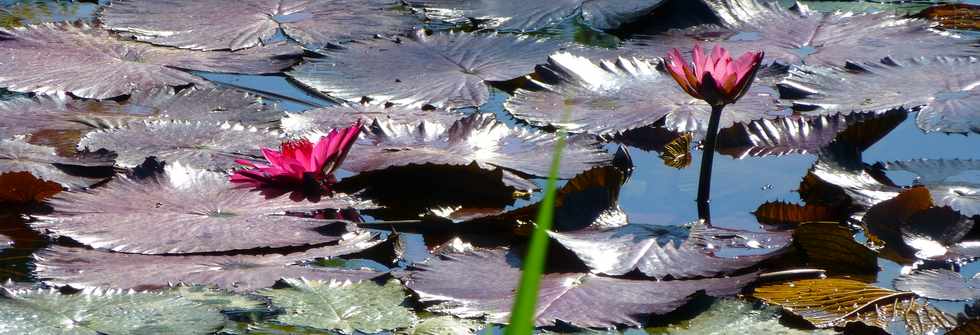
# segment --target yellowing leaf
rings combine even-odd
[[[665,165],[678,169],[683,169],[690,165],[692,161],[692,157],[690,152],[690,148],[693,137],[692,133],[686,132],[665,145],[663,152],[660,156],[663,160]]]

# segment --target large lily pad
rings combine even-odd
[[[322,244],[341,240],[348,229],[345,222],[311,219],[288,215],[290,213],[305,213],[328,208],[342,209],[369,206],[367,202],[341,194],[315,202],[292,200],[285,196],[270,198],[258,192],[232,186],[225,174],[191,168],[175,163],[146,176],[122,176],[104,186],[90,192],[63,193],[48,201],[54,211],[50,215],[37,216],[37,221],[30,223],[33,229],[59,236],[66,236],[89,246],[123,252],[151,254],[176,253],[192,253]]]
[[[59,286],[70,286],[74,288],[105,287],[128,289],[160,289],[179,283],[209,285],[233,291],[244,292],[269,287],[282,277],[300,277],[323,280],[361,280],[375,278],[383,273],[367,270],[332,268],[303,265],[301,261],[333,257],[360,251],[378,243],[370,233],[360,233],[337,244],[288,254],[209,256],[171,256],[130,254],[60,246],[54,246],[35,253],[35,276],[48,285]]]
[[[281,29],[291,38],[312,47],[322,46],[326,44],[368,38],[376,34],[389,33],[399,33],[412,27],[418,20],[396,8],[400,3],[394,0],[333,0],[321,1],[231,0],[214,2],[188,1],[125,0],[112,2],[103,12],[101,18],[107,28],[135,34],[137,39],[155,44],[199,50],[237,50],[257,46],[269,40]]]
[[[0,85],[13,91],[58,94],[70,93],[78,97],[103,99],[129,94],[140,88],[146,89],[164,86],[178,86],[190,84],[209,86],[205,80],[179,69],[203,71],[260,74],[277,72],[292,65],[301,50],[295,46],[280,44],[238,52],[202,52],[156,47],[148,44],[124,41],[106,31],[83,23],[55,23],[0,30],[0,45],[5,51],[0,57]]]
[[[557,138],[554,134],[519,128],[512,128],[497,120],[493,114],[479,113],[464,118],[450,125],[429,122],[425,121],[408,125],[390,121],[373,124],[353,147],[343,167],[353,171],[370,171],[399,166],[430,164],[464,166],[474,162],[484,169],[491,170],[502,168],[534,176],[547,176]],[[593,138],[577,137],[569,140],[562,154],[562,161],[559,178],[570,178],[595,166],[610,164],[612,158]]]
[[[358,102],[367,96],[374,103],[393,103],[410,106],[429,105],[440,107],[457,107],[480,106],[490,97],[486,82],[507,81],[532,72],[534,65],[545,60],[547,56],[557,49],[557,44],[549,41],[508,35],[492,35],[465,33],[436,33],[428,36],[420,29],[407,38],[397,40],[375,39],[350,45],[346,48],[326,51],[326,58],[311,58],[287,74],[301,83],[335,97]]]
[[[756,278],[756,273],[736,277],[712,279],[661,281],[613,278],[584,273],[548,273],[543,276],[538,299],[535,322],[539,326],[555,325],[557,319],[581,327],[612,327],[616,325],[638,326],[644,324],[647,316],[665,314],[683,305],[697,292],[703,291],[712,296],[732,295]],[[448,313],[463,317],[485,317],[491,322],[507,323],[521,272],[521,261],[503,249],[481,249],[462,253],[440,255],[421,264],[414,265],[400,275],[408,287],[417,293],[421,301],[435,304],[428,310]]]
[[[279,134],[254,127],[228,123],[169,120],[153,120],[151,121],[131,122],[124,128],[100,130],[88,133],[78,144],[78,148],[105,149],[118,153],[116,164],[123,167],[134,167],[144,162],[147,157],[155,157],[163,161],[179,161],[192,167],[226,171],[238,166],[235,160],[261,157],[260,148],[276,147],[281,140]]]
[[[964,278],[959,273],[944,269],[935,269],[933,270],[927,270],[915,271],[895,279],[894,284],[896,289],[904,291],[910,291],[927,298],[946,300],[975,300],[980,298],[980,275],[976,275],[972,278],[968,280]]]
[[[502,31],[515,31],[524,32],[540,30],[557,24],[571,17],[580,15],[586,24],[601,30],[613,29],[646,15],[661,4],[664,0],[626,0],[608,1],[586,0],[567,0],[539,2],[533,1],[503,0],[407,0],[410,5],[422,7],[430,17],[455,22],[470,19],[479,21],[481,27],[493,28]]]
[[[135,92],[123,105],[124,111],[132,114],[151,115],[158,118],[164,118],[194,121],[232,122],[253,125],[263,125],[275,123],[284,115],[283,110],[275,104],[270,103],[255,95],[241,90],[225,88],[200,88],[192,87],[178,91],[169,88],[155,89]]]
[[[356,332],[373,333],[400,328],[406,328],[414,324],[416,320],[414,313],[401,305],[407,297],[398,280],[391,280],[382,286],[371,281],[363,281],[356,283],[348,281],[312,281],[304,279],[284,279],[287,288],[262,290],[259,294],[270,298],[274,304],[284,309],[286,313],[277,316],[276,320],[286,324],[324,329],[338,330],[343,333],[348,334]]]
[[[720,45],[737,55],[747,51],[765,51],[768,61],[777,61],[787,64],[802,64],[833,66],[843,66],[847,60],[863,60],[876,61],[888,56],[909,57],[948,55],[969,55],[977,53],[970,40],[932,29],[935,24],[927,20],[905,18],[889,12],[873,13],[824,13],[812,11],[803,6],[784,7],[779,1],[755,0],[710,0],[705,1],[717,17],[717,21],[688,28],[671,30],[661,34],[637,36],[628,44],[628,48],[637,49],[644,53],[659,56],[675,48],[687,51],[697,42]]]
[[[17,172],[28,172],[38,179],[57,183],[69,189],[79,189],[88,187],[111,176],[114,156],[105,151],[93,152],[85,152],[73,157],[65,157],[57,155],[54,148],[30,144],[19,140],[0,140],[0,173]],[[81,169],[94,168],[96,173],[82,173]]]
[[[212,334],[225,324],[225,317],[217,311],[170,293],[141,293],[112,290],[91,289],[76,294],[64,295],[55,290],[11,291],[3,288],[0,294],[0,314],[4,315],[4,325],[0,329],[0,334],[19,335],[47,335],[54,334],[77,335],[120,334],[142,335],[147,334]]]
[[[882,111],[895,108],[920,108],[916,121],[920,128],[927,132],[938,131],[952,133],[980,132],[980,93],[974,89],[980,77],[980,63],[974,57],[935,57],[937,58],[887,59],[883,62],[849,63],[849,69],[806,67],[793,68],[790,76],[781,85],[807,95],[804,99],[794,101],[794,105],[808,109],[817,109],[813,113],[829,114],[834,113],[849,113],[853,111]]]
[[[426,121],[448,125],[463,117],[462,113],[444,109],[426,109],[415,107],[396,105],[390,106],[367,104],[343,103],[338,105],[310,110],[300,113],[288,113],[282,120],[282,129],[291,136],[299,136],[311,133],[317,134],[321,133],[326,134],[332,129],[348,127],[358,120],[370,125],[372,119],[382,123],[388,121],[399,124],[416,124],[422,121]]]
[[[559,53],[548,58],[548,64],[537,69],[537,74],[542,80],[531,79],[532,84],[538,88],[517,90],[512,98],[505,103],[505,108],[517,118],[537,126],[560,126],[571,132],[582,132],[602,135],[619,133],[628,130],[652,125],[663,118],[666,129],[681,131],[706,132],[711,107],[706,102],[693,98],[681,89],[671,77],[657,69],[657,64],[651,61],[634,58],[621,58],[594,63],[587,58],[565,53]],[[727,107],[721,118],[720,128],[726,128],[736,123],[777,117],[784,108],[779,103],[776,91],[771,87],[757,82],[738,103]]]

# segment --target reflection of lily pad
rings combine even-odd
[[[95,152],[85,152],[73,157],[66,157],[58,156],[53,148],[30,144],[17,140],[0,140],[0,173],[17,172],[28,172],[38,179],[57,183],[69,189],[79,189],[88,187],[105,179],[112,176],[113,155],[103,151]],[[94,169],[92,173],[85,174],[84,169]]]
[[[37,216],[39,220],[31,223],[34,229],[56,235],[69,237],[86,245],[123,252],[154,254],[204,252],[309,245],[338,241],[347,230],[344,222],[310,219],[287,215],[289,213],[306,213],[325,208],[356,208],[371,205],[355,198],[339,194],[316,203],[305,201],[294,201],[285,196],[269,198],[258,192],[234,187],[224,174],[190,168],[174,163],[166,166],[163,171],[144,176],[123,176],[91,192],[63,193],[48,201],[55,211],[49,215]]]
[[[253,47],[269,40],[281,29],[291,38],[313,47],[333,43],[368,38],[375,34],[398,33],[411,27],[418,21],[405,12],[396,9],[400,2],[392,0],[337,0],[294,2],[283,3],[275,0],[215,1],[184,1],[175,3],[152,0],[116,0],[102,12],[101,19],[108,29],[133,33],[137,39],[155,44],[200,50],[241,49]]]
[[[285,324],[325,329],[337,330],[347,334],[355,332],[371,333],[408,327],[415,323],[416,317],[411,311],[401,305],[406,298],[403,288],[395,279],[382,286],[371,281],[362,281],[357,283],[337,281],[313,281],[302,279],[284,279],[285,288],[262,290],[259,294],[270,298],[275,305],[284,309],[285,313],[276,317],[277,321]]]
[[[238,52],[200,52],[158,47],[147,44],[120,40],[107,31],[84,24],[57,23],[38,25],[0,31],[0,45],[5,51],[0,57],[0,85],[14,91],[53,94],[70,93],[79,97],[104,99],[128,94],[136,89],[166,86],[178,86],[190,84],[209,86],[207,81],[179,69],[203,71],[257,74],[277,72],[292,65],[300,51],[298,47],[285,44],[280,44]]]
[[[308,86],[335,97],[358,102],[364,97],[372,99],[372,103],[393,103],[411,106],[426,105],[452,107],[480,106],[490,97],[486,82],[507,81],[532,72],[534,65],[542,61],[557,48],[557,44],[547,41],[508,35],[492,35],[465,33],[437,33],[427,36],[421,29],[409,37],[395,41],[375,39],[349,45],[343,49],[326,51],[326,58],[312,58],[288,73],[291,77]]]
[[[561,126],[572,132],[583,132],[602,135],[619,133],[628,130],[651,125],[662,119],[667,129],[680,131],[705,132],[711,108],[706,102],[692,98],[678,86],[670,76],[657,69],[657,64],[646,60],[621,58],[594,63],[586,58],[566,53],[560,53],[549,57],[547,65],[538,68],[536,76],[542,80],[531,80],[538,89],[519,89],[504,107],[517,118],[537,126]],[[776,117],[783,109],[778,103],[776,90],[758,82],[738,103],[727,107],[722,115],[720,127],[726,128],[736,123]],[[567,117],[563,115],[567,112],[571,114]]]
[[[959,273],[944,269],[936,269],[932,270],[927,270],[915,271],[909,274],[903,275],[896,279],[894,283],[896,289],[904,291],[910,291],[927,298],[946,300],[977,300],[980,296],[980,274],[976,275],[970,279],[965,279]]]
[[[512,0],[407,0],[409,4],[423,8],[429,17],[455,22],[471,19],[479,20],[481,27],[492,28],[503,31],[534,31],[553,26],[574,16],[580,16],[585,23],[597,29],[613,29],[646,15],[661,4],[663,0],[625,0],[610,1],[576,0],[528,1]]]

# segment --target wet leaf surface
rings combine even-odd
[[[211,86],[207,81],[179,69],[202,71],[260,74],[277,72],[291,66],[300,52],[299,48],[284,44],[279,44],[238,52],[199,52],[157,47],[146,44],[124,41],[115,37],[105,30],[84,24],[57,23],[36,25],[22,28],[0,30],[0,45],[7,51],[0,56],[1,70],[0,85],[12,91],[51,94],[69,93],[78,97],[103,99],[116,97],[132,93],[135,89],[187,85]]]
[[[914,292],[920,296],[932,299],[949,300],[976,300],[980,295],[980,276],[975,276],[970,279],[965,279],[959,273],[944,269],[936,269],[932,270],[927,270],[915,271],[909,274],[901,276],[894,281],[895,289]]]
[[[613,29],[646,15],[661,4],[664,0],[626,0],[606,1],[584,0],[566,0],[543,2],[533,2],[509,0],[500,1],[488,0],[408,0],[408,4],[423,8],[429,17],[455,22],[460,22],[468,19],[478,21],[480,27],[491,28],[502,31],[513,31],[524,32],[540,30],[557,24],[574,16],[580,16],[583,21],[590,26],[600,30]]]
[[[661,157],[665,165],[679,169],[687,168],[692,162],[691,149],[691,143],[693,139],[692,133],[684,133],[665,145]]]
[[[778,334],[783,335],[828,334],[838,334],[831,330],[801,330],[788,327],[781,323],[779,310],[771,307],[760,309],[755,307],[751,304],[731,299],[722,299],[713,303],[710,308],[682,325],[672,325],[667,328],[665,333],[672,335],[719,334]]]
[[[67,237],[89,246],[123,252],[151,254],[176,253],[192,253],[322,244],[341,240],[349,228],[345,222],[312,219],[287,215],[291,213],[310,213],[316,210],[332,208],[337,209],[371,207],[370,203],[350,196],[339,194],[316,202],[293,200],[286,196],[267,197],[259,192],[235,187],[229,183],[227,175],[190,168],[175,163],[144,176],[120,176],[105,186],[89,192],[63,193],[47,202],[55,210],[49,215],[35,216],[39,220],[31,223],[32,228],[50,234]]]
[[[854,240],[852,230],[835,222],[808,222],[797,227],[792,233],[794,244],[801,259],[803,267],[821,269],[826,269],[827,274],[847,276],[856,280],[873,281],[880,269],[878,265],[878,254],[866,246]]]
[[[28,172],[7,172],[5,173],[0,173],[0,185],[4,185],[0,192],[0,203],[25,203],[40,202],[62,191],[62,186],[57,183],[38,179]]]
[[[209,334],[219,329],[225,322],[224,316],[217,311],[172,294],[162,293],[139,293],[122,291],[93,289],[70,295],[63,295],[54,290],[18,291],[3,290],[0,300],[0,311],[5,316],[5,324],[0,334],[69,334],[86,335],[109,334]]]
[[[821,116],[796,115],[769,120],[760,120],[738,124],[719,133],[718,152],[740,159],[752,157],[778,156],[796,154],[819,154],[820,150],[829,145],[840,137],[846,135],[845,131],[850,130],[860,133],[863,137],[874,138],[876,131],[872,127],[890,116],[871,113],[860,114]]]
[[[938,159],[931,160],[927,159],[919,159],[915,160],[890,162],[882,164],[887,171],[904,171],[917,175],[916,185],[924,185],[928,189],[934,203],[937,207],[947,206],[965,216],[973,216],[980,215],[980,181],[975,174],[970,173],[980,172],[980,161],[971,159],[967,160],[954,159],[950,160]]]
[[[946,5],[933,6],[919,12],[916,16],[938,22],[941,27],[947,29],[976,30],[980,30],[980,6],[969,4],[948,4]]]
[[[63,157],[57,155],[54,148],[35,145],[16,140],[0,140],[0,173],[21,172],[26,172],[43,181],[54,182],[70,189],[82,189],[93,185],[112,176],[113,155],[104,151],[88,152],[72,157]]]
[[[652,125],[663,119],[666,129],[677,131],[706,132],[711,107],[703,101],[694,99],[681,89],[671,77],[657,69],[657,64],[651,61],[634,58],[622,58],[593,62],[587,58],[567,53],[558,53],[548,58],[548,64],[538,68],[535,75],[542,80],[532,80],[534,87],[527,89],[519,89],[505,104],[505,109],[517,118],[536,126],[564,127],[570,132],[588,133],[602,135],[613,134]],[[727,128],[736,123],[777,117],[784,108],[778,105],[777,92],[771,87],[758,82],[738,103],[727,107],[721,119],[720,128]],[[567,108],[571,113],[567,118],[563,116]]]
[[[438,107],[459,107],[480,106],[490,97],[487,83],[511,80],[532,72],[534,65],[545,60],[557,47],[557,43],[525,37],[463,33],[436,33],[428,36],[422,31],[416,31],[411,36],[394,41],[386,39],[376,39],[360,42],[338,50],[324,50],[326,58],[311,58],[286,74],[301,83],[331,96],[352,101],[360,101],[364,97],[370,98],[373,103],[392,103],[409,106],[431,105]]]
[[[383,286],[371,281],[362,281],[357,283],[336,281],[313,281],[302,279],[284,279],[285,288],[263,290],[258,294],[270,298],[275,305],[285,309],[285,313],[276,317],[277,321],[285,324],[335,330],[348,334],[356,331],[370,333],[409,327],[416,322],[416,316],[409,310],[401,305],[407,297],[398,280],[390,280]]]
[[[348,127],[359,119],[370,126],[373,122],[411,125],[426,121],[439,124],[450,125],[464,117],[464,113],[442,109],[427,109],[399,105],[389,106],[366,104],[344,103],[338,105],[310,110],[300,113],[289,113],[283,118],[282,123],[283,130],[291,136],[299,136],[312,133],[327,133],[332,129],[337,128]]]
[[[213,307],[225,312],[257,311],[267,309],[268,307],[265,302],[256,299],[252,297],[231,292],[202,285],[177,285],[172,290],[172,292],[186,299],[190,300],[199,304]]]
[[[155,44],[198,50],[238,50],[261,45],[273,38],[280,29],[289,37],[302,43],[313,47],[371,37],[376,34],[399,33],[412,27],[418,20],[395,8],[399,5],[399,1],[387,0],[352,1],[348,0],[309,1],[288,1],[260,0],[208,2],[182,1],[124,0],[114,2],[103,11],[100,18],[107,28],[135,34],[137,39]]]
[[[788,227],[795,227],[803,223],[818,221],[825,221],[838,222],[842,220],[843,216],[839,209],[821,205],[799,205],[797,204],[777,201],[775,202],[767,202],[761,205],[754,213],[759,222],[770,227],[777,229]]]
[[[463,320],[448,316],[437,316],[420,320],[418,324],[406,331],[397,333],[407,335],[467,335],[476,334],[477,330],[483,327],[481,323],[471,320]]]

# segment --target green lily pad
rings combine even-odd
[[[662,330],[651,332],[656,334],[685,335],[689,334],[710,335],[739,334],[772,334],[776,335],[837,334],[834,330],[802,330],[786,327],[779,322],[780,316],[779,310],[775,308],[755,309],[752,304],[732,299],[723,299],[713,304],[707,311],[688,321],[671,325]]]
[[[415,323],[417,317],[408,309],[401,306],[406,297],[401,285],[395,279],[382,286],[371,281],[363,281],[355,283],[347,281],[315,281],[303,279],[283,279],[286,288],[261,290],[258,294],[269,297],[274,305],[284,309],[285,313],[277,317],[277,321],[290,325],[335,330],[348,334],[358,331],[366,333],[372,333],[410,327]]]
[[[435,317],[422,319],[416,326],[397,334],[404,335],[468,335],[475,334],[478,329],[482,328],[482,324],[477,321],[460,319],[449,316],[439,316]]]
[[[251,311],[264,309],[267,307],[265,303],[261,301],[245,295],[237,294],[220,289],[216,289],[202,285],[179,285],[173,288],[172,292],[188,300],[223,311],[228,312]]]

